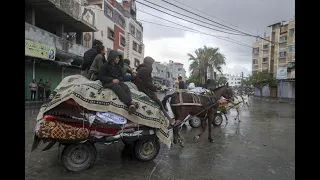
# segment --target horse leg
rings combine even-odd
[[[225,118],[227,122],[228,120],[228,119],[226,115],[226,114],[223,113],[223,114]]]
[[[179,128],[176,126],[174,127],[173,128],[173,142],[175,145],[178,141],[178,140],[179,134],[178,136],[179,132]]]
[[[237,109],[237,115],[238,113],[237,117],[239,122],[240,122],[240,117],[239,119],[240,115],[239,109]]]
[[[213,121],[214,117],[214,112],[213,112],[209,114],[208,121],[208,138],[209,142],[213,143],[214,142],[212,136],[212,125],[211,125]]]
[[[201,118],[201,127],[202,127],[201,131],[198,135],[194,137],[194,141],[195,140],[199,139],[204,132],[205,132],[207,124],[207,120],[206,122],[207,117],[203,118]]]
[[[237,119],[239,116],[239,108],[240,107],[236,108],[237,114],[234,120],[238,120]]]

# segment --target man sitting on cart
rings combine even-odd
[[[133,101],[131,97],[131,92],[129,88],[126,84],[123,83],[124,77],[123,71],[120,65],[119,61],[122,60],[122,55],[117,51],[111,50],[107,59],[107,63],[103,64],[101,68],[100,67],[99,79],[102,83],[104,88],[108,88],[114,91],[114,92],[123,103],[128,106],[129,110],[129,114],[132,114],[136,112],[136,108],[138,108],[138,103]]]

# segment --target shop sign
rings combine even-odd
[[[55,59],[56,49],[54,46],[50,46],[36,42],[29,40],[25,39],[25,55],[27,56],[40,58],[44,59],[53,60]]]

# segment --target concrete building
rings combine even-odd
[[[108,52],[111,50],[116,50],[123,54],[123,56],[131,61],[131,67],[136,68],[143,61],[144,55],[143,32],[143,27],[141,23],[136,20],[136,9],[134,0],[122,0],[122,2],[114,0],[87,0],[87,9],[92,11],[97,14],[96,19],[98,32],[90,32],[86,33],[87,36],[93,38],[88,38],[88,47],[92,46],[92,40],[97,39],[103,41],[106,47]]]
[[[25,0],[25,99],[30,99],[30,93],[29,84],[34,78],[38,82],[40,78],[44,80],[50,79],[52,84],[52,88],[55,88],[66,75],[77,74],[80,72],[80,66],[83,62],[83,54],[88,48],[83,45],[83,32],[93,32],[97,31],[96,25],[94,20],[95,18],[95,13],[87,13],[86,9],[82,5],[83,2],[79,0],[66,0],[62,1],[44,0],[40,3],[36,0]],[[87,18],[88,14],[92,15],[88,18]]]
[[[295,98],[295,60],[295,19],[291,19],[293,20],[279,22],[268,26],[270,29],[270,36],[264,38],[270,41],[268,41],[261,39],[257,41],[253,44],[252,65],[252,72],[267,70],[271,73],[276,77],[277,73],[277,69],[280,67],[288,67],[288,74],[287,79],[283,80],[282,90],[281,97],[291,98]],[[278,88],[274,89],[267,87],[263,88],[264,96],[268,96],[279,97],[281,88],[278,83]]]
[[[183,64],[169,60],[169,63],[165,63],[155,62],[153,65],[153,70],[152,74],[155,81],[155,82],[160,83],[167,83],[165,84],[169,87],[172,87],[175,79],[178,79],[179,76],[182,76],[182,80],[185,81],[186,79],[186,71],[183,67]]]
[[[226,77],[227,81],[229,85],[229,86],[233,87],[236,86],[240,86],[241,84],[241,75],[229,74],[217,74],[217,78],[218,80],[221,76]],[[249,77],[243,77],[243,79],[247,79]]]

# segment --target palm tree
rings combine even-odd
[[[222,69],[221,66],[226,64],[225,63],[225,56],[219,52],[219,48],[215,48],[204,46],[204,48],[199,48],[195,50],[195,52],[196,56],[191,55],[193,54],[188,53],[189,59],[189,61],[192,61],[189,67],[189,69],[193,75],[198,75],[200,82],[204,84],[208,78],[207,79],[207,74],[208,70],[208,68],[211,73],[211,75],[210,79],[214,78],[215,79],[217,77],[213,77],[213,73],[215,68],[218,72],[222,73]]]

